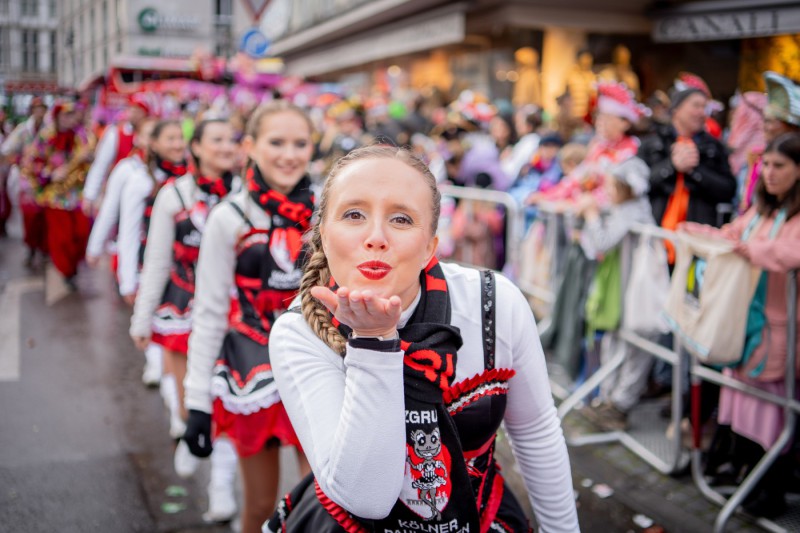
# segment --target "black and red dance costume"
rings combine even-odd
[[[249,192],[248,199],[262,210],[270,222],[268,228],[256,228],[242,208],[233,201],[228,203],[245,221],[246,230],[236,243],[235,286],[236,295],[231,302],[229,330],[225,336],[212,378],[211,393],[214,398],[213,415],[217,434],[226,434],[234,443],[241,458],[253,455],[271,443],[299,446],[299,442],[280,399],[269,360],[269,337],[272,324],[294,299],[299,288],[305,256],[302,244],[302,235],[309,228],[314,202],[309,177],[304,177],[287,196],[273,190],[266,184],[257,166],[247,170],[245,182]]]
[[[421,530],[426,531],[519,532],[532,530],[521,507],[505,484],[495,458],[496,434],[505,413],[509,381],[516,372],[511,368],[495,368],[495,277],[488,271],[481,275],[484,371],[474,377],[453,385],[457,362],[457,353],[462,343],[458,328],[451,326],[448,287],[441,267],[434,258],[421,276],[422,291],[419,303],[408,323],[399,330],[399,344],[404,353],[407,465],[400,497],[387,517],[379,520],[367,520],[354,516],[327,497],[311,474],[283,499],[265,531],[279,532],[350,533]],[[338,325],[345,338],[350,331],[346,326]],[[432,413],[428,416],[412,417],[407,413]]]
[[[140,273],[144,263],[144,256],[154,203],[159,191],[164,187],[171,184],[178,178],[186,174],[187,168],[185,162],[176,163],[163,159],[156,155],[156,172],[166,177],[159,179],[154,179],[154,184],[150,193],[145,202],[145,207],[142,220],[142,237],[138,253],[138,264]]]
[[[231,173],[219,178],[210,178],[201,176],[196,168],[190,168],[188,176],[193,177],[197,187],[194,203],[183,197],[178,186],[164,191],[177,195],[181,208],[175,215],[175,237],[173,243],[173,262],[169,279],[160,304],[155,311],[152,328],[152,342],[160,345],[169,350],[184,354],[188,353],[188,339],[191,332],[191,312],[195,289],[195,273],[204,226],[210,210],[233,189],[236,179]]]

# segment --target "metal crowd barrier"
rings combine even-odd
[[[637,404],[629,413],[629,428],[625,431],[611,431],[574,436],[567,439],[568,445],[579,446],[613,442],[618,442],[663,474],[673,474],[683,469],[688,465],[690,457],[682,445],[681,421],[683,412],[683,385],[685,381],[686,369],[678,337],[674,336],[672,350],[660,345],[631,331],[621,328],[616,332],[621,340],[671,365],[672,369],[672,389],[670,417],[667,421],[660,416],[660,403],[650,402]],[[624,363],[627,351],[619,349],[612,358],[604,363],[582,384],[562,400],[558,408],[559,417],[563,418],[576,407],[582,404],[597,387]],[[630,234],[674,241],[674,233],[656,226],[636,224]],[[623,280],[624,287],[628,280]]]
[[[800,404],[796,399],[796,382],[797,296],[797,270],[792,270],[787,277],[787,353],[785,375],[785,396],[774,395],[703,366],[693,357],[691,366],[692,388],[699,387],[700,381],[704,380],[737,390],[783,407],[784,415],[784,427],[777,440],[732,494],[727,497],[710,486],[703,475],[702,469],[699,428],[695,428],[691,458],[693,478],[701,493],[710,500],[722,506],[714,525],[714,533],[724,533],[728,521],[785,449],[793,442]],[[783,532],[800,531],[800,506],[795,505],[789,507],[786,513],[772,520],[757,518],[756,522],[762,527],[771,532]]]
[[[780,397],[763,391],[702,365],[693,356],[687,371],[678,336],[674,336],[672,350],[624,329],[617,331],[620,339],[672,365],[672,388],[670,418],[666,421],[659,416],[660,403],[644,402],[634,407],[629,414],[630,427],[626,430],[579,435],[567,439],[568,445],[577,446],[613,442],[618,442],[663,474],[675,474],[690,464],[693,478],[702,494],[722,507],[714,526],[714,532],[722,533],[731,517],[794,437],[797,415],[800,411],[800,403],[796,398],[796,380],[797,270],[788,275],[787,306],[789,321],[787,329],[786,396]],[[683,384],[687,373],[691,379],[691,385],[694,389],[704,380],[741,391],[784,407],[784,427],[778,439],[735,491],[728,497],[710,487],[703,476],[700,443],[701,428],[693,428],[693,448],[688,452],[682,445],[681,422],[683,415]],[[447,185],[441,187],[442,195],[457,199],[490,202],[503,206],[506,211],[506,273],[513,278],[519,270],[521,242],[524,237],[524,213],[508,193]],[[556,249],[551,251],[550,270],[552,277],[548,286],[534,286],[518,281],[519,288],[528,296],[552,303],[559,280],[556,274],[561,271],[572,224],[565,214],[550,210],[547,205],[539,207],[538,219],[545,221],[547,243],[554,243]],[[570,393],[568,385],[551,379],[552,392],[560,401],[558,415],[563,418],[582,402],[625,361],[626,350],[618,350],[614,357],[604,363],[582,384]],[[770,532],[800,531],[800,507],[791,505],[788,512],[772,521],[756,517],[756,523]],[[632,229],[632,234],[674,241],[675,234],[659,227],[637,224]],[[549,317],[539,317],[540,331]],[[672,427],[671,435],[667,435],[667,425]],[[481,264],[469,264],[482,269]]]
[[[506,257],[506,264],[511,268],[519,263],[519,247],[522,240],[522,233],[524,222],[521,215],[521,211],[513,197],[509,193],[484,189],[446,185],[442,184],[439,189],[442,195],[453,199],[486,202],[497,204],[505,209],[506,231],[505,245]],[[473,261],[462,261],[465,265],[480,268],[486,267]]]

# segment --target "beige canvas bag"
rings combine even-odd
[[[757,284],[759,271],[746,260],[733,252],[734,243],[726,239],[705,235],[698,235],[677,231],[677,258],[665,311],[666,317],[672,328],[679,336],[686,349],[699,358],[702,362],[710,364],[729,364],[737,362],[742,357],[749,306]]]

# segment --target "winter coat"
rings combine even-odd
[[[705,131],[696,134],[693,139],[697,146],[700,157],[698,166],[684,176],[684,183],[689,192],[690,198],[686,217],[687,221],[719,226],[717,205],[732,202],[736,191],[736,180],[730,170],[727,153],[722,144]],[[664,215],[669,199],[674,191],[678,174],[671,162],[671,149],[678,136],[673,126],[663,125],[656,128],[656,132],[643,139],[638,155],[650,168],[650,190],[649,194],[655,220],[660,224]]]

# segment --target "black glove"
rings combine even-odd
[[[192,454],[197,457],[204,458],[208,457],[212,452],[211,433],[211,415],[201,411],[193,410],[189,410],[188,418],[185,432],[183,438]]]

